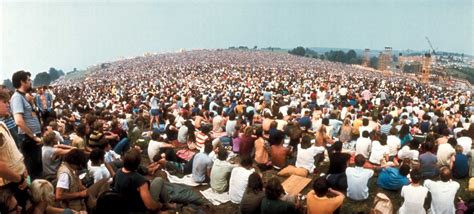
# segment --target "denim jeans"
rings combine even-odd
[[[127,151],[130,147],[128,138],[126,137],[124,138],[117,143],[114,148],[114,152],[120,155],[121,155]]]

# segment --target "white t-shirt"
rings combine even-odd
[[[356,155],[358,154],[362,154],[365,158],[369,158],[370,147],[371,145],[371,140],[368,138],[359,137],[356,142]]]
[[[325,149],[324,147],[318,146],[309,146],[311,147],[305,149],[301,148],[301,144],[298,144],[298,147],[297,158],[295,166],[307,169],[309,172],[313,172],[314,168],[315,168],[314,163],[314,158],[317,154],[322,153],[324,153]]]
[[[387,144],[390,150],[389,155],[392,156],[396,156],[399,148],[401,147],[401,141],[397,136],[393,135],[389,135],[388,137],[387,135]]]
[[[412,150],[408,147],[410,146],[404,146],[398,153],[398,158],[401,160],[408,158],[412,160],[418,160],[419,155],[419,151],[415,150]]]
[[[431,194],[431,203],[429,213],[435,214],[436,213],[455,213],[454,199],[457,192],[460,186],[457,182],[451,180],[447,182],[439,181],[425,180],[424,185],[428,189]]]
[[[359,133],[362,135],[363,132],[366,131],[369,133],[371,133],[373,130],[373,128],[368,125],[369,126],[360,126],[359,129]]]
[[[457,139],[457,144],[463,147],[463,151],[462,153],[466,155],[471,149],[472,145],[472,140],[471,138],[467,136],[464,136]]]
[[[379,141],[373,141],[372,143],[372,147],[370,156],[369,161],[372,163],[377,164],[381,164],[381,160],[386,156],[384,155],[388,155],[390,151],[389,147],[386,145],[381,145]]]
[[[346,96],[348,91],[349,90],[345,87],[341,87],[343,88],[340,88],[338,92],[340,94],[338,95],[345,96]]]
[[[69,188],[69,183],[70,183],[68,174],[66,173],[61,173],[58,178],[57,186],[55,187],[64,189],[68,190]]]
[[[373,170],[362,168],[364,167],[347,167],[346,170],[348,188],[347,189],[347,196],[352,199],[355,200],[362,200],[367,199],[369,195],[368,191],[369,191],[367,184],[368,184],[368,180],[373,176],[374,172]]]
[[[426,213],[426,212],[423,206],[424,204],[425,199],[427,196],[428,190],[426,187],[422,186],[418,186],[406,185],[408,186],[403,186],[401,191],[401,195],[404,199],[404,201],[402,205],[399,210],[399,214],[403,214]]]
[[[440,165],[445,165],[449,166],[451,156],[455,154],[455,150],[454,149],[450,144],[446,143],[443,143],[438,145],[437,158],[439,166]]]
[[[239,166],[239,167],[234,168],[231,173],[229,184],[229,194],[230,198],[233,203],[240,204],[241,201],[248,184],[248,179],[251,174],[255,171],[253,168],[249,170]]]
[[[94,183],[95,183],[100,180],[110,178],[111,176],[109,172],[105,166],[105,165],[102,164],[101,166],[90,166],[89,171],[93,175],[94,179]]]
[[[153,141],[155,140],[150,140],[149,142],[147,151],[149,159],[152,161],[156,154],[158,154],[158,153],[160,149],[163,144],[163,142]]]

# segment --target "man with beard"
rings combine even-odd
[[[24,156],[24,161],[32,180],[39,178],[42,174],[41,145],[41,140],[39,137],[41,134],[41,126],[37,116],[34,115],[32,106],[28,101],[25,96],[31,88],[32,84],[30,72],[18,71],[12,75],[12,83],[16,90],[10,100],[11,108],[15,121],[19,128],[18,132],[20,140],[20,149]]]

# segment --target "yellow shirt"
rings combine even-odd
[[[11,170],[19,174],[23,174],[26,170],[24,163],[24,158],[22,154],[18,149],[6,125],[2,122],[0,122],[0,161],[6,163]],[[3,186],[11,182],[0,177],[0,186]]]

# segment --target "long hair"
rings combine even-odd
[[[259,174],[255,172],[251,174],[248,179],[248,183],[246,192],[249,193],[253,192],[253,193],[257,194],[257,193],[262,191],[263,189],[263,182]]]

